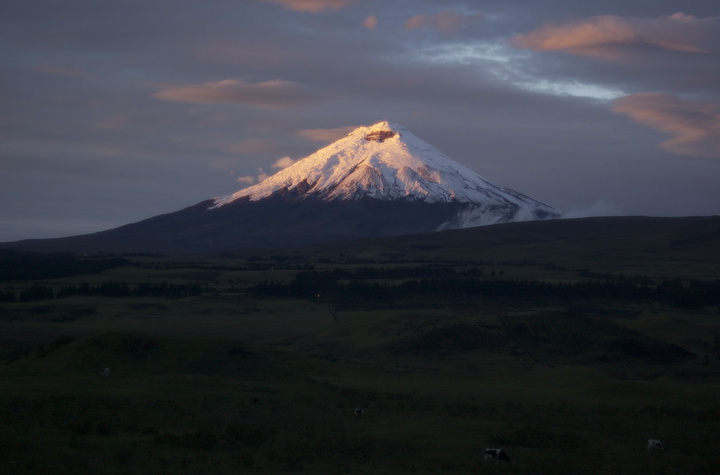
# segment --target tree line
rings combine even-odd
[[[370,267],[338,268],[322,271],[315,271],[315,274],[322,274],[339,280],[370,279],[374,279],[391,280],[413,278],[428,278],[442,276],[451,276],[480,277],[484,275],[483,270],[475,266],[457,270],[452,267],[447,266],[427,265],[421,265],[417,266],[389,267]],[[297,274],[299,279],[310,279],[314,278],[312,273],[306,273]],[[306,269],[311,271],[314,269]]]
[[[493,298],[506,298],[518,301],[551,302],[570,302],[574,300],[591,299],[633,301],[655,301],[676,307],[693,308],[709,305],[720,305],[720,280],[710,282],[691,280],[686,282],[679,279],[667,280],[655,285],[638,284],[633,281],[613,280],[600,281],[550,282],[527,280],[493,279],[455,275],[408,279],[398,282],[373,282],[359,279],[341,280],[336,277],[345,275],[332,271],[299,272],[293,281],[287,282],[263,281],[248,290],[258,296],[316,299],[331,301],[353,300],[374,301],[390,300],[422,295],[444,295],[455,296],[466,295]]]
[[[116,298],[139,297],[178,298],[190,297],[200,295],[207,290],[197,283],[189,284],[149,283],[130,284],[123,282],[105,282],[97,284],[82,283],[77,285],[64,286],[58,290],[46,285],[35,284],[21,291],[17,299],[14,292],[0,293],[0,301],[11,302],[19,301],[23,302],[55,299],[79,295],[110,297]]]
[[[95,274],[112,268],[130,264],[129,260],[122,258],[79,258],[70,253],[62,253],[42,254],[23,251],[9,250],[0,250],[0,281],[6,281],[23,280],[28,281],[53,279],[85,274]]]

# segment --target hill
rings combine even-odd
[[[532,264],[540,266],[552,266],[574,270],[589,269],[595,272],[607,272],[675,277],[680,276],[704,278],[720,278],[720,217],[629,217],[601,217],[508,223],[422,234],[335,242],[293,249],[292,253],[309,257],[335,259],[340,257],[371,261],[392,259],[414,261],[450,259],[493,263]]]

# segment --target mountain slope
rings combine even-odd
[[[449,218],[464,210],[463,205],[456,203],[390,202],[369,199],[351,201],[287,200],[277,195],[257,202],[240,200],[221,208],[208,209],[214,202],[206,201],[179,211],[158,216],[136,223],[93,234],[53,239],[29,240],[0,244],[0,248],[7,248],[46,252],[70,251],[80,253],[143,253],[184,254],[231,251],[245,249],[280,249],[308,244],[382,236],[404,235],[433,232]]]
[[[229,196],[205,201],[188,208],[94,234],[47,240],[29,240],[0,246],[7,248],[48,251],[70,251],[84,253],[199,253],[264,248],[284,248],[308,244],[370,237],[415,234],[486,224],[554,218],[561,216],[554,208],[514,191],[494,185],[479,175],[449,158],[402,127],[386,122],[381,122],[369,127],[360,127],[344,138],[324,148],[260,183]]]

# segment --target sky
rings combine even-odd
[[[606,0],[597,3],[572,0],[131,0],[3,0],[0,11],[0,241],[68,236],[104,230],[177,210],[245,188],[342,137],[356,127],[387,120],[398,124],[495,184],[515,190],[558,208],[567,217],[618,215],[682,216],[720,214],[720,7],[707,0]]]

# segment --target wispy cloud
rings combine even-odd
[[[271,2],[284,5],[288,9],[300,12],[305,12],[318,13],[326,10],[341,9],[350,5],[353,0],[259,0],[265,2]]]
[[[673,138],[660,144],[662,148],[674,153],[686,155],[720,158],[720,109],[718,105],[706,102],[691,101],[670,94],[652,93],[642,93],[623,97],[614,101],[613,111],[627,115],[636,121],[655,129],[672,134]]]
[[[610,202],[604,199],[601,199],[586,207],[572,209],[562,214],[564,218],[569,219],[576,218],[580,218],[598,216],[615,216],[622,215],[623,213],[622,207],[615,203]]]
[[[529,33],[515,36],[511,41],[514,46],[539,51],[547,51],[558,50],[573,54],[614,58],[622,55],[623,47],[643,45],[649,45],[665,50],[692,53],[716,52],[720,35],[720,25],[717,17],[699,18],[681,13],[676,13],[668,17],[652,18],[642,18],[622,17],[611,15],[598,16],[557,24],[549,24]]]
[[[236,178],[237,182],[249,186],[263,181],[272,175],[264,171],[264,168],[261,167],[257,169],[258,175],[256,176],[247,175]],[[280,171],[298,162],[287,155],[278,159],[271,164],[271,168]]]
[[[271,166],[274,169],[281,170],[286,168],[292,165],[297,161],[288,156],[286,156],[276,160]]]
[[[239,80],[227,79],[222,81],[204,83],[200,85],[172,86],[152,95],[156,98],[170,101],[200,103],[236,103],[264,109],[280,109],[301,106],[321,100],[320,94],[307,87],[291,81],[275,80],[257,83],[249,83]]]
[[[251,185],[255,183],[255,177],[251,176],[247,175],[249,176],[245,176],[239,177],[235,180],[239,183],[243,183],[247,185]]]
[[[253,155],[271,152],[277,149],[276,143],[272,140],[260,138],[249,138],[232,144],[224,148],[224,150],[229,153],[241,155]]]
[[[465,15],[451,10],[446,10],[433,15],[422,14],[414,16],[408,19],[405,24],[406,30],[422,29],[426,28],[435,30],[446,33],[452,33],[473,22],[485,18],[482,14]]]
[[[53,65],[39,65],[33,69],[41,73],[46,74],[84,79],[96,79],[96,75],[80,69],[63,66]]]
[[[327,129],[308,129],[302,130],[297,133],[298,136],[304,138],[317,142],[323,142],[330,143],[346,136],[357,127],[352,126]]]

